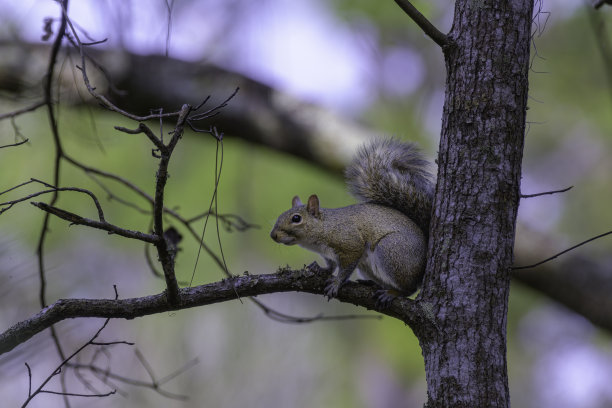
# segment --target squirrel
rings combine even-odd
[[[424,273],[427,248],[427,237],[433,197],[433,185],[428,168],[429,164],[414,144],[402,142],[395,139],[377,139],[360,147],[355,157],[344,172],[349,190],[361,203],[333,209],[321,208],[317,195],[311,195],[304,206],[297,195],[292,199],[292,208],[280,215],[270,234],[274,241],[287,245],[298,245],[321,255],[327,262],[328,273],[338,272],[327,281],[324,292],[328,299],[337,296],[339,290],[357,268],[365,278],[373,281],[383,289],[376,293],[377,305],[385,306],[398,295],[409,296],[419,288]]]

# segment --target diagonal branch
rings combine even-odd
[[[444,48],[450,44],[450,40],[445,34],[440,31],[424,16],[414,7],[410,1],[406,0],[395,0],[399,7],[422,29],[424,33],[440,46]]]
[[[4,148],[13,147],[19,146],[28,142],[29,140],[30,139],[25,139],[19,142],[14,143],[5,145],[0,145],[0,149]]]
[[[46,105],[48,103],[45,101],[40,101],[33,104],[23,108],[10,112],[2,114],[0,114],[0,120],[3,120],[9,118],[13,118],[22,114],[34,111],[41,107]]]
[[[72,224],[83,225],[102,230],[128,238],[136,239],[142,241],[157,244],[160,240],[157,236],[148,234],[138,231],[129,230],[118,227],[105,221],[98,221],[82,217],[73,213],[47,204],[42,202],[32,202],[31,204],[48,213],[70,222]]]

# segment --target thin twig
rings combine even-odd
[[[103,171],[92,167],[87,166],[79,162],[67,155],[63,157],[70,163],[79,168],[89,175],[93,174],[113,180],[123,185],[139,195],[146,200],[153,206],[154,198],[133,183],[122,177],[116,175],[112,173]],[[198,244],[215,262],[224,271],[223,263],[218,257],[200,238],[198,234],[191,226],[188,220],[184,218],[178,213],[170,208],[164,207],[164,212],[177,220],[185,227],[198,243]]]
[[[217,191],[220,174],[218,170],[219,164],[219,142],[217,142],[217,149],[215,155],[215,165],[214,186],[213,195],[211,199],[203,227],[202,226],[202,231],[199,237],[196,235],[198,242],[203,243],[204,237],[208,222],[209,216],[212,212],[212,209]],[[204,246],[200,245],[195,260],[191,278],[191,279],[189,284],[190,288],[193,282],[199,261],[201,250]],[[228,270],[225,261],[222,259],[216,258],[217,262],[226,276],[231,277],[231,275]]]
[[[73,36],[78,46],[81,59],[81,66],[76,68],[81,71],[84,83],[89,93],[104,107],[121,115],[138,122],[144,122],[152,119],[167,118],[178,118],[180,115],[180,111],[164,114],[155,114],[144,116],[135,115],[120,108],[111,102],[104,96],[96,92],[94,87],[91,84],[86,70],[87,59],[84,50],[85,44],[81,41],[79,36],[70,19],[65,18]],[[64,18],[67,14],[66,9],[62,4],[63,14]]]
[[[163,143],[152,131],[148,126],[141,122],[138,128],[134,130],[119,126],[115,126],[114,128],[119,131],[129,134],[137,134],[144,133],[155,146],[162,151],[166,150],[166,146]]]
[[[219,104],[212,108],[204,112],[192,115],[189,119],[189,122],[202,120],[205,119],[210,118],[218,113],[222,108],[226,107],[229,102],[236,96],[239,91],[240,87],[237,87],[226,99]],[[202,107],[203,107],[205,103],[209,100],[208,96],[194,111],[196,111]]]
[[[550,261],[570,251],[590,242],[608,235],[612,234],[612,231],[608,231],[608,232],[601,234],[584,241],[558,253],[553,256],[541,261],[534,264],[523,266],[512,267],[511,269],[513,270],[528,269],[533,268]]]
[[[112,79],[110,74],[106,68],[99,63],[89,54],[84,54],[88,60],[97,70],[101,72],[103,76],[106,80],[110,91],[117,95],[123,96],[127,94],[127,92],[123,90],[117,88]],[[78,51],[79,49],[79,45],[71,36],[67,36],[68,39],[72,46]]]
[[[545,195],[549,195],[566,192],[573,188],[573,186],[571,186],[560,190],[556,190],[538,193],[532,194],[521,194],[520,197],[523,198],[531,198],[540,196]]]
[[[0,149],[4,148],[13,147],[19,146],[24,144],[28,142],[30,140],[26,138],[27,139],[22,140],[22,141],[11,144],[5,145],[0,145]]]
[[[68,366],[77,370],[87,370],[95,375],[102,382],[109,386],[116,385],[108,380],[112,379],[127,385],[147,388],[151,388],[161,395],[168,398],[180,400],[188,400],[187,396],[171,393],[160,388],[161,383],[153,383],[146,381],[138,380],[117,374],[107,369],[102,368],[95,365],[79,363],[70,363]]]
[[[0,195],[2,195],[13,190],[17,189],[21,187],[29,184],[34,182],[31,178],[30,180],[17,185],[8,189],[4,191],[0,192]]]
[[[83,193],[89,195],[93,201],[98,213],[99,221],[104,222],[105,220],[103,211],[98,199],[97,198],[94,193],[88,190],[80,188],[72,187],[66,187],[58,188],[58,187],[45,182],[35,178],[32,178],[31,180],[38,183],[42,184],[47,187],[51,188],[57,191],[74,191]]]
[[[267,316],[271,319],[280,323],[297,324],[302,324],[311,323],[317,321],[335,321],[359,319],[374,319],[378,320],[382,319],[382,315],[349,314],[343,315],[337,315],[325,316],[324,314],[320,313],[316,315],[307,317],[303,317],[282,313],[269,307],[262,302],[253,297],[248,298]]]
[[[145,247],[145,259],[149,268],[154,276],[158,278],[164,279],[164,277],[163,273],[159,272],[155,266],[154,262],[151,255],[150,246],[149,244],[145,244],[144,249]]]
[[[90,344],[100,346],[93,354],[89,362],[85,363],[78,362],[74,363],[70,362],[65,366],[71,368],[81,377],[81,381],[89,389],[98,393],[93,386],[82,376],[81,371],[86,370],[93,374],[103,383],[112,388],[118,388],[116,384],[110,380],[112,379],[127,385],[143,387],[152,389],[161,395],[168,398],[183,400],[188,400],[187,396],[176,394],[166,391],[161,388],[166,383],[180,375],[198,363],[198,359],[193,359],[183,366],[158,380],[157,380],[153,369],[144,356],[138,349],[134,350],[136,356],[143,366],[148,374],[151,381],[145,381],[131,378],[112,372],[110,366],[110,357],[106,347],[118,344],[123,344],[132,345],[135,343],[123,342],[99,342],[91,341]],[[104,355],[108,360],[105,368],[95,365],[99,355]]]
[[[152,204],[153,202],[153,197],[148,194],[143,190],[137,186],[133,183],[122,177],[116,175],[112,173],[100,170],[83,164],[74,159],[70,156],[65,154],[64,158],[66,161],[79,168],[86,173],[96,174],[96,175],[114,180],[118,182],[136,193],[148,201]]]
[[[3,120],[9,118],[13,118],[22,114],[34,111],[39,108],[46,105],[48,103],[47,102],[43,100],[35,103],[24,108],[19,109],[14,111],[2,114],[0,114],[0,120]]]
[[[131,208],[142,214],[151,214],[152,211],[144,209],[133,203],[120,197],[115,194],[102,182],[97,178],[94,174],[86,173],[100,188],[102,188],[107,195],[107,199],[110,201],[114,200],[121,204]]]
[[[42,390],[38,393],[42,394],[44,393],[48,394],[52,394],[65,396],[84,397],[94,397],[98,398],[107,397],[115,394],[117,390],[112,390],[106,393],[94,394],[87,394],[73,393],[61,391]]]
[[[32,181],[40,182],[52,188],[51,190],[46,190],[40,191],[18,199],[0,203],[0,206],[7,206],[6,208],[0,209],[0,214],[10,209],[15,204],[22,202],[27,201],[32,198],[45,194],[51,193],[55,193],[61,191],[72,191],[81,192],[87,194],[91,197],[95,204],[97,209],[99,218],[101,222],[105,221],[103,212],[101,207],[97,199],[93,193],[87,190],[83,189],[70,187],[62,188],[56,188],[48,184],[32,178]]]
[[[61,363],[53,370],[33,393],[29,393],[28,397],[22,406],[23,407],[27,406],[32,399],[37,395],[41,393],[47,393],[61,395],[65,397],[70,396],[78,396],[83,397],[87,396],[102,397],[108,396],[115,393],[114,391],[108,394],[95,394],[91,395],[70,393],[64,390],[60,392],[44,390],[44,387],[48,384],[51,379],[62,372],[62,368],[67,365],[70,360],[80,353],[96,339],[108,324],[110,320],[107,318],[101,327],[93,336],[93,337],[75,351],[69,356],[63,359]],[[30,373],[29,366],[28,367],[29,374]]]
[[[42,202],[31,202],[31,204],[48,213],[70,222],[72,224],[83,225],[102,230],[125,237],[155,244],[161,239],[158,236],[144,233],[139,231],[130,230],[119,227],[104,221],[97,221],[82,217],[73,213],[47,204]]]
[[[241,232],[246,231],[249,229],[258,229],[261,227],[259,225],[250,223],[237,214],[217,214],[213,211],[214,212],[205,212],[192,217],[187,220],[187,222],[192,223],[208,216],[213,216],[217,218],[222,222],[224,227],[227,232],[232,232],[234,229]]]
[[[32,374],[31,369],[28,363],[26,361],[25,363],[26,368],[27,366],[28,376],[28,397],[32,395]]]

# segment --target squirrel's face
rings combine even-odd
[[[309,237],[308,230],[310,229],[309,224],[311,224],[320,216],[317,197],[314,195],[310,197],[307,205],[302,204],[297,195],[292,201],[292,208],[279,216],[270,234],[271,238],[276,242],[287,245],[303,244]]]
[[[303,205],[302,208],[293,208],[280,215],[275,224],[270,234],[271,238],[276,242],[287,245],[294,245],[298,243],[299,239],[303,232],[304,228],[304,213],[305,209]]]

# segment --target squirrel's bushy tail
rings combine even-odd
[[[350,192],[361,201],[384,205],[401,211],[416,223],[424,232],[428,234],[433,196],[433,184],[428,170],[429,164],[414,144],[402,142],[395,139],[380,138],[375,140],[360,147],[353,161],[347,168],[345,173]]]

